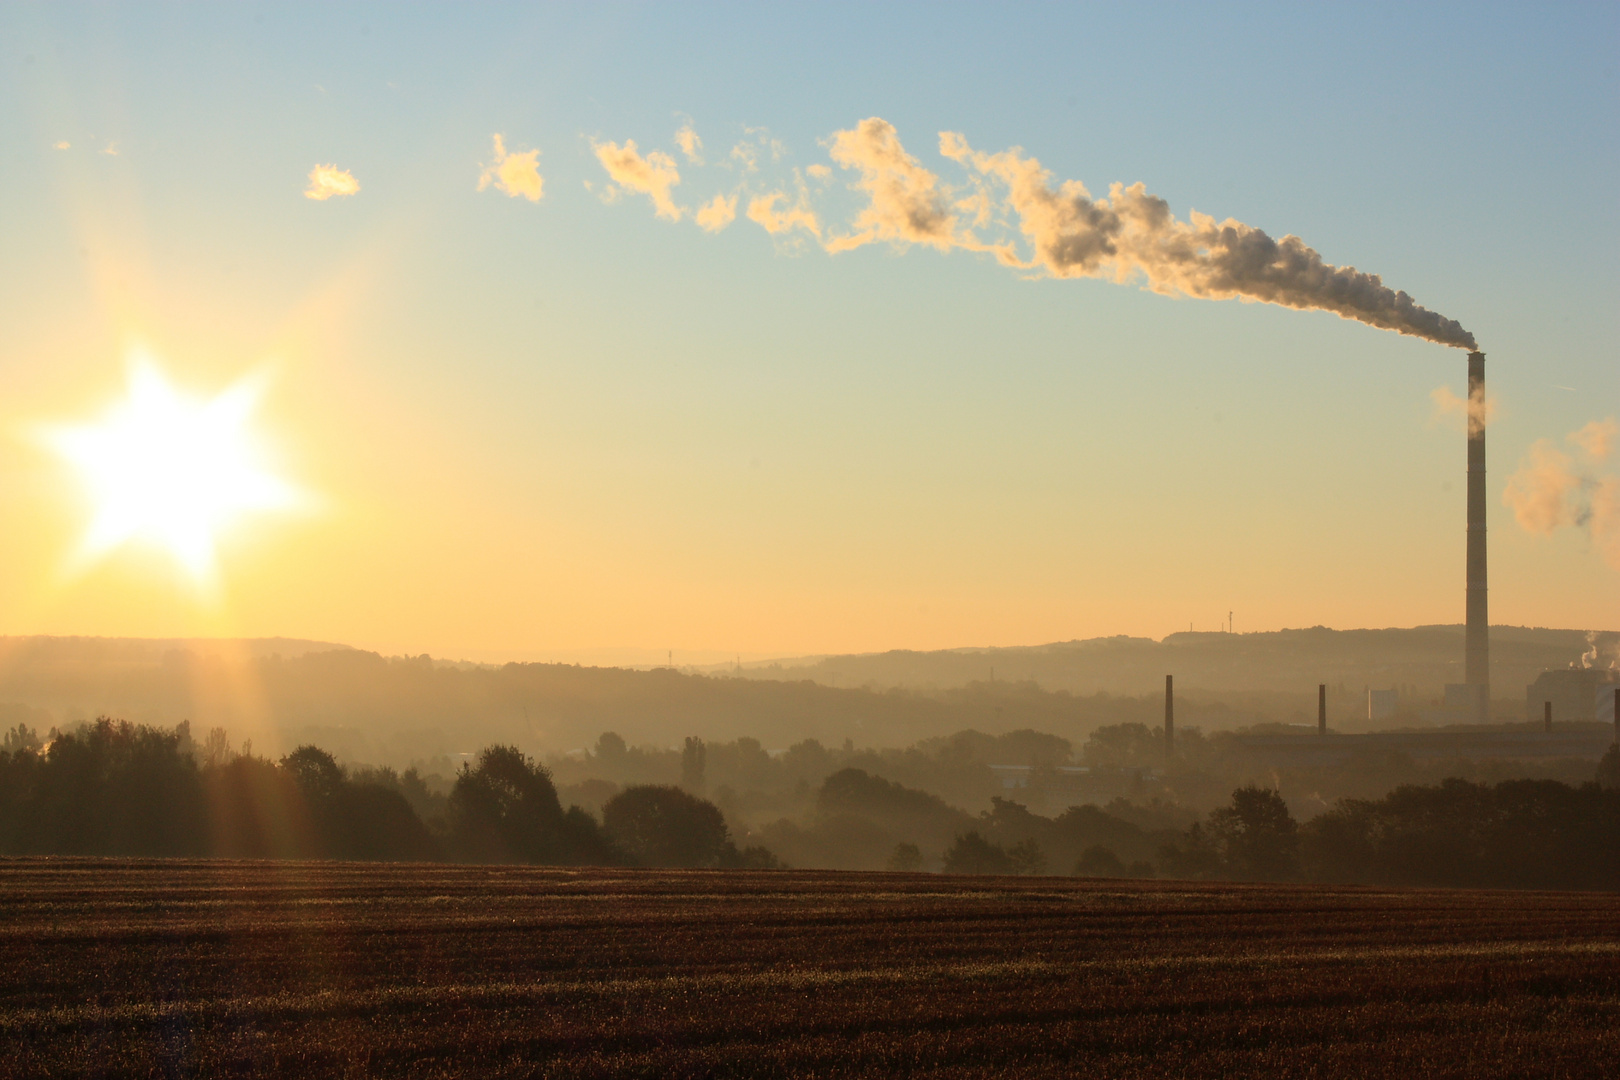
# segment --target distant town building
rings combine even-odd
[[[1482,693],[1487,689],[1480,685],[1464,683],[1465,684],[1446,684],[1444,688],[1444,700],[1443,707],[1446,712],[1458,714],[1459,720],[1473,721],[1477,715]]]
[[[1542,719],[1544,702],[1552,702],[1552,718],[1555,723],[1577,721],[1613,720],[1613,687],[1620,679],[1620,674],[1613,670],[1593,668],[1566,668],[1544,671],[1527,689],[1526,718],[1532,722]]]
[[[1376,721],[1390,718],[1398,711],[1399,697],[1397,690],[1392,688],[1385,690],[1368,689],[1367,694],[1367,719]]]

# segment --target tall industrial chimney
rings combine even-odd
[[[1165,709],[1164,720],[1165,746],[1167,758],[1174,758],[1174,714],[1173,675],[1167,675],[1165,685]]]
[[[1485,415],[1484,410],[1484,353],[1474,350],[1468,357],[1466,616],[1465,639],[1465,680],[1473,697],[1478,721],[1488,724],[1490,704],[1487,587]]]

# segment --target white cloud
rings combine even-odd
[[[622,147],[612,142],[591,144],[596,155],[614,183],[621,188],[648,195],[656,209],[657,216],[678,222],[686,211],[673,202],[671,189],[681,182],[675,160],[661,151],[652,151],[642,157],[633,140],[627,140]]]
[[[779,190],[751,199],[746,215],[774,236],[790,232],[797,227],[807,231],[819,240],[821,236],[821,228],[818,220],[802,193],[798,201],[779,210],[776,204],[790,198],[787,192]]]
[[[507,152],[502,134],[493,135],[494,160],[483,167],[478,183],[478,190],[482,191],[493,185],[496,189],[512,197],[522,197],[537,203],[543,196],[544,180],[538,169],[538,149],[512,153]]]
[[[693,164],[702,164],[702,141],[693,128],[692,124],[688,122],[681,127],[675,134],[675,141],[686,159]]]
[[[708,203],[699,208],[693,217],[696,223],[706,231],[713,233],[721,231],[735,219],[739,195],[735,194],[728,196],[719,193]]]
[[[351,172],[339,169],[334,165],[317,165],[311,171],[308,178],[309,184],[304,193],[306,198],[317,201],[324,201],[335,196],[350,196],[360,191],[360,185]]]

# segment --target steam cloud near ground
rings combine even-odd
[[[1584,530],[1610,567],[1620,571],[1620,476],[1603,471],[1620,442],[1620,423],[1613,417],[1591,422],[1565,437],[1572,450],[1568,453],[1546,438],[1533,443],[1517,471],[1508,479],[1503,502],[1513,510],[1518,524],[1531,533],[1547,536],[1564,526]]]
[[[833,134],[826,143],[831,161],[846,173],[862,204],[844,229],[831,228],[814,204],[826,194],[832,171],[820,163],[792,172],[792,183],[763,186],[757,176],[762,147],[779,160],[781,144],[757,137],[739,144],[719,167],[741,173],[736,187],[711,199],[696,213],[677,203],[673,190],[682,182],[676,160],[660,150],[642,154],[633,141],[592,143],[611,181],[606,197],[635,192],[650,197],[658,216],[675,222],[690,216],[705,230],[718,233],[735,219],[738,196],[747,194],[747,217],[775,237],[806,238],[833,254],[875,243],[985,252],[1012,269],[1053,278],[1101,278],[1120,283],[1138,282],[1163,295],[1262,302],[1303,310],[1329,311],[1348,319],[1457,348],[1475,349],[1477,340],[1456,321],[1418,305],[1407,293],[1385,286],[1378,275],[1331,264],[1295,235],[1275,239],[1262,230],[1230,218],[1222,221],[1195,211],[1184,222],[1142,184],[1112,184],[1106,196],[1095,197],[1077,180],[1058,181],[1038,160],[1017,148],[991,153],[975,150],[959,132],[940,132],[938,151],[965,171],[960,183],[948,183],[906,150],[892,124],[876,116]],[[674,138],[687,162],[700,165],[701,140],[688,123]]]

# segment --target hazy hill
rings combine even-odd
[[[811,738],[836,745],[849,739],[862,746],[901,746],[971,728],[997,733],[1029,727],[1082,740],[1098,723],[1153,720],[1158,704],[1129,698],[1090,700],[1024,686],[972,687],[940,693],[882,692],[706,675],[665,669],[645,671],[553,664],[463,665],[424,657],[386,658],[370,652],[314,645],[299,652],[260,642],[248,648],[211,643],[121,642],[104,639],[10,639],[0,655],[0,726],[28,725],[41,732],[105,715],[165,726],[188,720],[199,735],[215,725],[228,729],[236,745],[251,737],[258,753],[278,754],[302,742],[314,742],[350,761],[393,764],[470,753],[493,742],[511,742],[536,755],[560,753],[592,745],[603,731],[615,731],[633,745],[671,746],[688,734],[722,741],[749,735],[774,751]]]
[[[1109,637],[1035,646],[833,656],[744,666],[738,674],[761,679],[809,679],[827,686],[944,689],[986,680],[1031,681],[1048,690],[1139,695],[1161,692],[1165,675],[1174,673],[1178,687],[1208,692],[1251,694],[1313,694],[1319,682],[1359,695],[1363,688],[1410,687],[1405,696],[1421,699],[1439,698],[1446,683],[1462,682],[1463,627],[1455,625],[1393,629],[1333,630],[1322,627],[1254,633],[1175,633],[1163,639]],[[1491,628],[1493,697],[1521,701],[1524,689],[1544,669],[1579,663],[1584,653],[1606,665],[1620,658],[1620,633],[1501,626]]]
[[[672,746],[689,734],[716,741],[752,737],[776,751],[806,740],[897,748],[971,728],[994,735],[1026,728],[1081,742],[1100,724],[1161,722],[1163,675],[1177,675],[1179,723],[1212,731],[1268,721],[1314,722],[1316,683],[1330,683],[1330,720],[1339,731],[1420,723],[1416,707],[1376,726],[1366,721],[1362,687],[1409,686],[1426,698],[1459,676],[1462,631],[1454,626],[1342,632],[1321,629],[1250,634],[1176,634],[1162,641],[1118,638],[1023,648],[891,653],[707,673],[533,664],[482,666],[414,658],[389,658],[328,643],[281,639],[211,641],[48,638],[0,638],[0,727],[24,723],[41,732],[105,715],[165,726],[189,720],[195,732],[224,726],[238,746],[251,737],[258,752],[275,754],[312,741],[351,761],[396,764],[439,758],[442,769],[491,742],[513,742],[532,754],[558,754],[593,745],[602,731],[615,731],[633,745]],[[1492,633],[1499,717],[1520,719],[1524,686],[1542,669],[1576,662],[1592,648],[1581,631],[1500,628]],[[1612,632],[1597,639],[1600,657],[1617,642]]]

